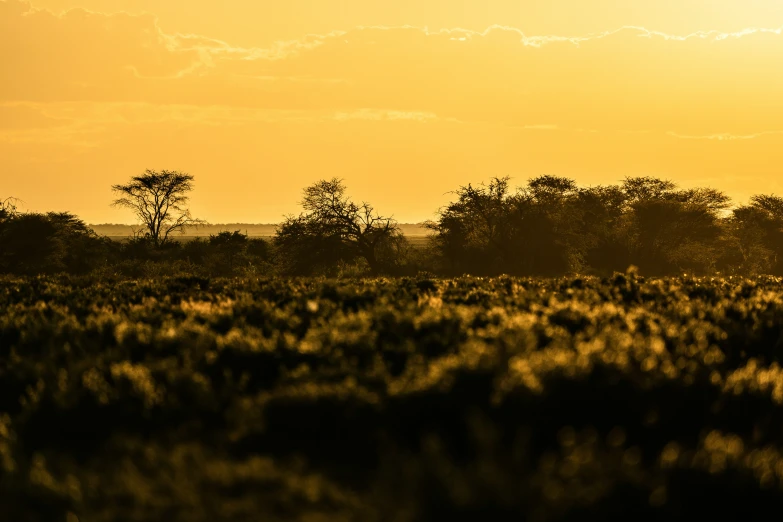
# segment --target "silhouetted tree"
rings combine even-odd
[[[783,197],[771,195],[756,195],[751,198],[749,205],[741,206],[734,210],[728,221],[733,244],[737,249],[742,261],[743,271],[751,273],[766,273],[776,275],[783,275]]]
[[[529,180],[525,192],[533,199],[542,204],[561,202],[563,199],[575,194],[578,189],[575,181],[568,178],[549,175],[544,175]]]
[[[582,221],[582,210],[578,204],[578,188],[575,182],[568,178],[547,175],[531,179],[512,199],[513,209],[514,236],[512,240],[515,247],[514,260],[514,273],[525,275],[551,276],[583,270],[584,253],[587,247],[586,238],[580,233],[579,225]]]
[[[274,260],[283,273],[295,275],[326,274],[341,270],[396,274],[413,274],[422,268],[446,274],[552,276],[570,273],[608,274],[636,264],[643,275],[667,275],[684,272],[700,274],[719,273],[783,275],[783,196],[754,195],[748,204],[731,209],[728,196],[712,188],[681,189],[671,181],[648,177],[628,178],[616,185],[582,188],[569,178],[541,175],[512,192],[508,178],[493,178],[487,184],[461,186],[454,192],[456,199],[438,211],[438,219],[426,225],[434,231],[429,248],[413,253],[394,219],[378,215],[370,204],[352,202],[341,179],[323,180],[305,188],[301,214],[285,218],[271,244],[234,230],[183,244],[169,239],[172,233],[202,222],[191,217],[186,206],[194,177],[174,171],[148,172],[112,189],[121,195],[114,204],[133,209],[144,225],[144,235],[119,244],[100,238],[79,219],[68,213],[19,213],[13,199],[0,200],[0,273],[26,274],[65,272],[82,273],[98,268],[113,273],[145,278],[168,273],[227,276],[257,274],[272,270]]]
[[[731,214],[724,222],[726,232],[725,239],[726,247],[723,251],[721,258],[722,265],[729,271],[744,275],[749,275],[769,273],[775,260],[775,253],[770,247],[768,233],[773,227],[768,213],[757,207],[744,205],[732,210]]]
[[[716,267],[724,236],[721,213],[728,209],[729,199],[722,192],[712,189],[679,190],[672,182],[648,177],[627,179],[620,185],[586,188],[579,188],[572,179],[554,176],[542,176],[529,180],[527,185],[513,193],[508,190],[508,178],[495,178],[486,185],[461,187],[456,191],[457,199],[440,211],[439,220],[429,225],[435,232],[434,243],[449,273],[502,274],[549,276],[578,272],[610,273],[615,270],[624,270],[631,264],[639,265],[644,273],[661,275],[683,271],[705,272]]]
[[[627,204],[632,205],[636,203],[657,200],[665,199],[672,194],[676,187],[674,183],[668,180],[663,180],[651,177],[629,177],[624,180],[621,185],[622,190],[626,197]]]
[[[425,225],[435,232],[433,239],[436,248],[446,265],[446,270],[453,274],[465,273],[482,274],[494,274],[506,270],[507,251],[510,247],[511,225],[510,220],[509,177],[503,178],[493,178],[487,183],[475,187],[471,184],[458,188],[455,193],[458,199],[439,211],[439,219],[434,222],[429,222]]]
[[[176,171],[163,170],[159,172],[148,170],[143,174],[132,178],[129,184],[115,185],[111,189],[119,195],[113,205],[128,208],[133,211],[144,227],[145,236],[157,247],[168,242],[170,234],[183,231],[189,226],[196,226],[204,222],[192,217],[189,210],[185,207],[189,199],[189,194],[193,189],[194,176]]]
[[[626,206],[628,197],[619,185],[609,185],[580,189],[574,203],[579,209],[579,218],[575,226],[574,233],[581,237],[581,243],[583,247],[583,271],[606,275],[619,271],[625,271],[632,263],[627,241],[630,222]]]
[[[449,272],[489,275],[504,273],[523,275],[554,275],[572,270],[581,263],[581,238],[576,235],[579,209],[575,202],[578,192],[575,182],[567,178],[543,176],[529,180],[527,186],[513,194],[509,189],[509,178],[493,178],[487,183],[475,187],[471,184],[461,187],[455,193],[458,199],[439,211],[439,220],[428,225],[435,233],[433,240]]]
[[[720,212],[728,208],[730,199],[722,192],[712,189],[678,190],[674,183],[653,178],[627,178],[622,185],[622,190],[626,194],[629,225],[626,238],[633,263],[639,267],[642,273],[650,275],[665,275],[685,271],[704,273],[715,269],[722,233]]]
[[[391,267],[395,262],[384,255],[394,251],[393,245],[403,244],[405,240],[395,220],[391,218],[378,215],[368,202],[354,203],[345,195],[346,189],[341,179],[321,180],[306,188],[302,202],[304,212],[297,216],[288,216],[278,228],[274,241],[278,259],[286,273],[307,274],[331,269],[341,262],[352,262],[360,259],[365,261],[372,273],[378,273]]]
[[[0,222],[10,219],[18,214],[16,203],[17,199],[8,197],[10,198],[0,199]]]

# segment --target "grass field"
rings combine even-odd
[[[620,274],[608,279],[517,279],[233,280],[173,279],[101,282],[69,278],[0,279],[0,503],[5,521],[206,521],[669,520],[746,520],[779,510],[783,499],[783,290],[778,279],[644,279]]]

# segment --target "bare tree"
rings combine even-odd
[[[403,248],[405,241],[397,223],[393,218],[379,216],[368,202],[355,203],[346,196],[342,179],[334,178],[317,182],[305,189],[302,205],[305,212],[296,217],[288,217],[278,229],[275,241],[279,253],[289,260],[293,272],[308,273],[311,269],[309,261],[328,265],[357,258],[363,258],[373,273],[381,271],[391,260],[383,258],[390,256],[395,257],[395,252]]]
[[[18,201],[16,198],[11,197],[3,199],[0,199],[0,221],[2,221],[13,217],[17,215],[18,211],[16,205]]]
[[[189,226],[197,226],[205,222],[192,217],[189,210],[185,206],[189,199],[189,194],[193,189],[193,176],[185,173],[163,170],[159,172],[146,169],[144,174],[132,178],[129,184],[115,185],[111,189],[120,196],[112,205],[131,209],[139,219],[145,230],[145,235],[157,246],[165,244],[173,232],[183,232]]]

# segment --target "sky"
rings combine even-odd
[[[322,178],[342,177],[354,199],[371,202],[380,213],[408,223],[430,219],[459,186],[508,175],[516,186],[542,173],[570,177],[583,186],[617,183],[627,176],[649,175],[673,180],[684,187],[709,186],[726,191],[739,204],[754,194],[783,193],[783,6],[779,0],[323,0],[32,0],[0,0],[0,197],[16,196],[27,211],[71,211],[90,223],[132,223],[133,215],[111,206],[111,186],[149,169],[181,170],[195,176],[192,213],[213,223],[269,223],[298,212],[302,188]]]

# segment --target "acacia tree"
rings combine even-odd
[[[146,170],[144,174],[132,178],[129,184],[121,185],[113,185],[112,190],[119,195],[112,205],[128,208],[134,212],[144,227],[144,234],[157,247],[167,243],[171,234],[177,232],[182,232],[189,226],[197,226],[205,222],[192,217],[190,211],[185,206],[189,199],[189,194],[193,189],[193,176],[185,173],[165,170],[159,171]]]
[[[279,226],[274,241],[280,259],[286,271],[298,274],[305,274],[331,268],[339,262],[363,259],[373,273],[378,273],[395,260],[390,258],[404,246],[405,240],[394,218],[380,216],[368,202],[355,203],[346,196],[346,188],[342,180],[335,178],[330,180],[322,180],[306,188],[302,202],[304,212],[297,216],[290,216]]]

